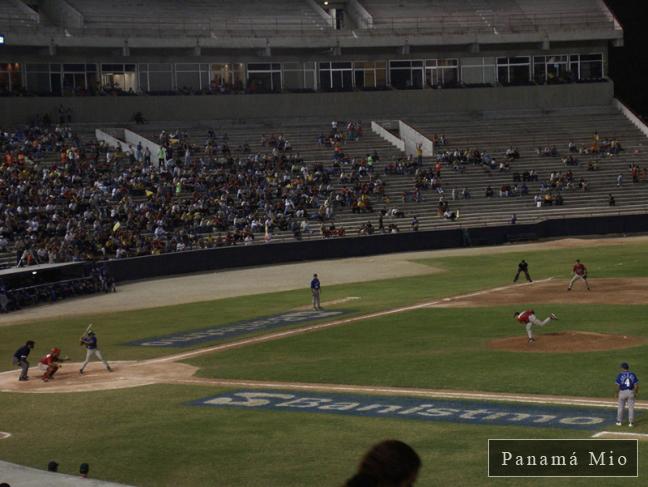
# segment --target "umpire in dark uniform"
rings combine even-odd
[[[12,360],[13,365],[21,367],[21,373],[19,377],[19,381],[25,381],[29,380],[28,373],[29,367],[29,363],[27,359],[32,349],[34,348],[35,342],[29,339],[26,344],[18,349],[14,354]]]
[[[528,269],[528,263],[523,259],[518,265],[517,273],[516,274],[513,281],[514,283],[517,282],[519,277],[520,273],[523,273],[525,275],[528,282],[532,282],[532,280],[529,274]]]

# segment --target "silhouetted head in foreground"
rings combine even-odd
[[[360,463],[357,473],[346,482],[345,487],[412,487],[416,481],[421,464],[420,456],[408,445],[398,440],[386,440],[372,447],[365,455]]]

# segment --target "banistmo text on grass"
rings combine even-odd
[[[159,337],[136,340],[129,342],[129,344],[150,347],[186,347],[209,342],[221,341],[259,331],[265,331],[288,326],[294,324],[337,316],[349,311],[345,310],[329,311],[311,310],[286,313],[281,315],[265,317],[195,330],[167,335]]]
[[[575,476],[598,477],[638,477],[638,440],[632,440],[520,440],[515,440],[489,440],[488,446],[489,476],[504,477],[570,477]]]
[[[269,390],[265,391],[248,390],[225,393],[191,402],[193,406],[228,408],[240,408],[250,410],[274,410],[278,411],[335,414],[351,416],[363,416],[460,423],[512,425],[547,428],[563,428],[587,430],[597,429],[611,422],[599,409],[571,408],[562,408],[547,406],[514,405],[476,401],[448,400],[437,399],[432,402],[428,399],[409,397],[350,394],[337,394],[310,392],[303,394],[292,391]]]

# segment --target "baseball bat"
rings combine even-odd
[[[81,337],[82,338],[88,334],[91,330],[93,325],[93,323],[90,323],[87,327],[84,333]]]

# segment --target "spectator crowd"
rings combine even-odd
[[[335,222],[336,213],[342,209],[357,214],[377,215],[377,224],[362,223],[357,233],[399,232],[398,219],[406,217],[404,209],[408,202],[423,202],[425,192],[434,192],[439,216],[454,222],[460,215],[449,202],[473,197],[468,187],[444,188],[442,176],[448,171],[461,174],[470,166],[482,167],[487,174],[512,172],[512,182],[493,188],[487,184],[485,197],[523,196],[530,193],[529,183],[540,180],[535,170],[514,171],[521,152],[513,146],[496,156],[477,148],[449,149],[447,136],[434,136],[438,146],[433,161],[424,165],[420,146],[416,154],[385,160],[373,149],[361,157],[347,148],[364,136],[361,121],[335,121],[313,141],[330,153],[330,160],[307,162],[283,133],[266,133],[252,151],[249,143],[231,144],[228,135],[211,130],[199,137],[184,130],[163,130],[155,137],[160,149],[153,152],[140,144],[121,150],[96,141],[84,141],[67,126],[43,123],[11,131],[0,129],[0,251],[15,251],[17,265],[96,260],[157,254],[273,240],[278,231],[290,234],[297,239],[316,234],[326,238],[347,235],[347,229]],[[570,141],[562,161],[566,170],[552,172],[541,184],[533,199],[538,206],[563,204],[562,192],[574,190],[589,191],[589,181],[573,174],[583,153],[612,158],[623,150],[616,138],[602,138],[595,132],[591,146],[577,146]],[[401,193],[401,208],[385,192],[385,178],[395,175],[412,177],[412,189]],[[629,172],[634,183],[646,179],[645,170],[632,163]],[[556,146],[548,145],[536,151],[543,157],[561,157]],[[598,162],[591,160],[587,170],[597,170]],[[409,229],[419,229],[417,217]],[[623,177],[619,175],[617,186],[621,186]],[[380,161],[382,170],[375,170]]]

